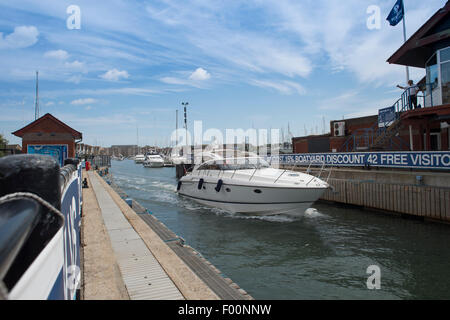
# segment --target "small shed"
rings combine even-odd
[[[48,113],[19,130],[12,133],[14,135],[22,138],[22,152],[30,154],[44,154],[52,156],[58,159],[61,166],[62,166],[66,158],[75,158],[75,145],[82,140],[82,134],[67,125],[49,113]]]

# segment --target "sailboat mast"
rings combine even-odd
[[[177,148],[178,144],[178,110],[176,110],[176,143],[175,141],[176,145],[175,145]]]
[[[39,97],[38,76],[38,71],[36,71],[36,90],[35,107],[35,119],[36,121],[39,117]]]

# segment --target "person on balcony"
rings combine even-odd
[[[408,86],[407,87],[403,87],[399,85],[397,85],[397,87],[407,92],[408,102],[408,110],[412,110],[412,107],[413,105],[415,110],[417,107],[417,93],[419,92],[419,88],[418,86],[414,84],[413,80],[409,80],[408,82]]]

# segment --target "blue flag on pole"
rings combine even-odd
[[[403,0],[397,0],[397,1],[387,18],[386,20],[388,20],[391,26],[395,26],[403,19],[404,15],[404,9]]]

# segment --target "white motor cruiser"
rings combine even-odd
[[[157,168],[165,167],[164,166],[164,160],[162,156],[158,155],[148,155],[143,163],[144,167]]]
[[[137,154],[139,155],[136,155],[134,159],[135,163],[143,163],[145,160],[145,155],[141,154]]]
[[[283,214],[301,216],[330,186],[325,182],[314,176],[294,171],[273,168],[261,157],[250,157],[248,156],[228,158],[223,156],[227,154],[223,150],[201,155],[203,159],[207,158],[208,160],[198,165],[179,180],[177,190],[179,194],[205,205],[216,207],[235,213],[241,213],[253,215],[272,215]]]

